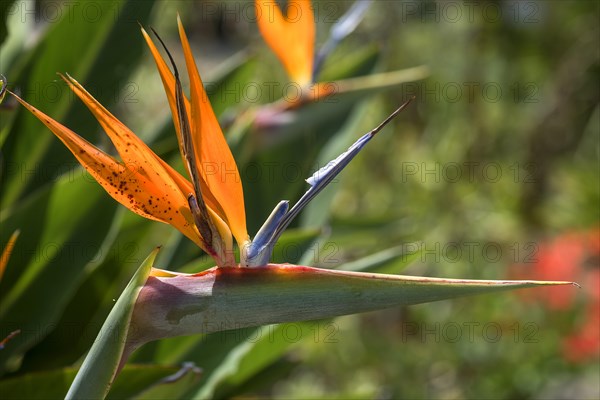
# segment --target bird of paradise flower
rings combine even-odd
[[[349,150],[320,170],[307,180],[311,187],[291,210],[287,201],[280,202],[252,242],[246,229],[242,184],[238,169],[206,94],[192,54],[191,49],[180,19],[178,25],[191,87],[189,99],[184,95],[178,71],[167,50],[175,72],[171,71],[147,32],[142,28],[142,33],[155,60],[173,116],[181,151],[191,183],[160,158],[128,128],[107,110],[71,76],[59,74],[97,119],[110,138],[120,156],[121,161],[103,151],[11,92],[14,96],[64,143],[83,166],[113,198],[134,212],[146,218],[170,224],[177,229],[215,259],[218,267],[267,265],[274,244],[292,220],[310,200],[324,188],[365,145],[380,130],[410,102],[405,103],[380,125],[357,141]],[[234,237],[240,250],[240,263],[235,261],[233,243]]]
[[[311,0],[289,0],[284,11],[275,0],[255,0],[254,3],[257,26],[265,42],[280,61],[290,80],[284,87],[280,97],[269,99],[267,104],[249,108],[236,118],[231,129],[230,143],[234,146],[250,131],[256,140],[252,143],[259,148],[267,148],[289,139],[302,131],[304,117],[309,117],[312,126],[326,125],[361,100],[371,95],[394,89],[403,83],[416,81],[426,78],[429,74],[429,69],[424,65],[398,70],[371,73],[363,76],[355,76],[351,69],[340,74],[340,69],[330,68],[328,80],[319,80],[326,59],[341,42],[354,31],[365,16],[372,0],[355,1],[349,9],[332,25],[327,38],[322,46],[317,49],[316,42],[316,16]],[[349,63],[355,67],[361,63],[374,61],[378,53],[373,46],[364,46],[359,64],[354,64],[356,60]],[[314,112],[309,109],[318,102],[320,112]],[[245,155],[253,152],[244,145]]]
[[[11,92],[14,97],[54,133],[69,149],[82,165],[114,199],[142,217],[170,224],[214,258],[217,267],[195,274],[184,274],[151,268],[156,252],[148,258],[126,289],[114,308],[123,321],[112,320],[113,312],[106,321],[107,329],[119,329],[120,341],[115,345],[110,334],[101,334],[82,366],[66,398],[101,397],[106,395],[114,378],[131,352],[148,341],[169,337],[292,321],[310,320],[379,309],[402,304],[413,304],[490,291],[550,284],[567,284],[571,282],[507,281],[484,281],[414,277],[326,270],[301,266],[269,264],[274,245],[293,219],[320,191],[324,189],[385,125],[409,104],[408,100],[373,130],[363,135],[347,150],[308,178],[309,189],[290,209],[288,201],[280,201],[252,241],[247,233],[242,185],[237,167],[205,92],[182,23],[178,17],[178,29],[190,83],[190,99],[184,95],[178,71],[166,47],[173,69],[172,73],[147,32],[142,27],[142,33],[150,49],[164,86],[176,130],[181,152],[190,180],[183,177],[156,154],[69,75],[59,75],[91,111],[110,138],[120,156],[120,161],[92,144]],[[240,249],[240,262],[235,261],[233,239]],[[129,331],[130,324],[138,329]]]

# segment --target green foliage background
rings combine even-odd
[[[277,262],[299,262],[331,268],[368,268],[382,272],[484,279],[506,279],[515,269],[533,278],[543,242],[566,232],[597,229],[600,218],[599,155],[599,4],[593,1],[455,2],[375,1],[360,26],[330,57],[320,78],[325,81],[427,65],[428,78],[394,85],[392,90],[375,89],[339,98],[338,102],[307,107],[297,122],[266,132],[243,125],[259,105],[275,101],[287,82],[284,72],[257,33],[251,1],[115,1],[44,2],[1,2],[8,33],[1,46],[0,71],[26,100],[96,144],[111,149],[89,112],[70,95],[54,73],[69,72],[167,161],[182,166],[159,76],[139,33],[138,23],[153,27],[163,36],[179,65],[183,65],[175,24],[178,11],[194,45],[199,68],[241,168],[251,236],[279,199],[296,200],[306,187],[302,180],[414,94],[418,99],[353,161],[332,188],[321,194],[276,249]],[[518,293],[489,295],[322,321],[167,340],[144,347],[132,359],[111,395],[226,397],[252,395],[282,398],[592,398],[600,394],[598,355],[573,363],[566,358],[562,342],[588,317],[583,310],[591,301],[583,281],[584,288],[567,311],[551,312],[543,300],[524,302]],[[22,231],[0,286],[0,340],[19,327],[23,332],[0,350],[1,391],[25,398],[40,396],[41,382],[61,383],[57,396],[64,395],[76,369],[113,304],[137,268],[155,246],[163,245],[157,267],[194,272],[212,265],[169,226],[143,220],[115,204],[79,167],[60,142],[8,96],[1,109],[0,140],[2,151],[0,242],[3,247],[15,228]],[[145,393],[149,384],[169,374],[183,361],[192,361],[205,372],[165,392]],[[332,24],[352,3],[316,0],[317,44],[323,43]],[[599,269],[598,259],[592,259],[585,268]],[[265,82],[276,88],[271,96]],[[400,253],[386,250],[401,245]],[[381,262],[367,256],[381,255]]]

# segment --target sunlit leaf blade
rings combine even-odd
[[[97,338],[85,359],[66,396],[67,399],[93,398],[104,398],[108,392],[119,368],[124,364],[123,353],[127,336],[131,326],[130,321],[136,300],[141,289],[146,281],[158,252],[157,248],[142,264],[119,298],[104,324]]]
[[[214,268],[198,274],[173,277],[150,277],[140,294],[131,321],[138,328],[129,335],[127,345],[133,349],[146,342],[163,338],[285,322],[311,320],[376,310],[401,305],[409,305],[503,290],[548,285],[565,285],[571,282],[519,281],[486,281],[419,277],[327,270],[300,266],[271,264],[263,268]]]

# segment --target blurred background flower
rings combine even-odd
[[[535,276],[539,278],[551,276],[556,278],[560,277],[582,283],[582,294],[575,291],[565,291],[560,288],[543,288],[538,292],[523,293],[523,298],[536,301],[547,308],[549,312],[560,312],[574,316],[569,327],[563,327],[568,330],[562,342],[564,357],[569,361],[578,363],[597,360],[600,354],[600,230],[595,229],[590,231],[570,232],[565,233],[553,239],[540,243],[536,262],[532,265],[516,265],[512,267],[514,271],[513,276],[520,276],[523,280],[528,276]]]

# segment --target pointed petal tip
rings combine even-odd
[[[140,24],[140,30],[146,41],[151,41],[150,35],[149,34],[147,30]],[[150,29],[152,29],[151,26]]]
[[[371,136],[374,136],[393,119],[409,105],[412,101],[416,99],[416,96],[413,95],[401,105],[391,114],[382,122],[375,128],[370,132]]]

